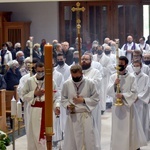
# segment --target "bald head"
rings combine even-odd
[[[109,46],[105,46],[104,51],[106,55],[109,55],[111,52],[111,47]]]
[[[109,44],[110,38],[109,39],[108,37],[104,39],[104,43]]]
[[[127,41],[130,45],[133,41],[133,38],[130,34],[127,38]]]
[[[150,65],[150,53],[147,53],[143,55],[143,59],[145,64],[148,65]]]
[[[65,52],[69,50],[69,44],[67,41],[63,42],[62,47],[62,48]]]

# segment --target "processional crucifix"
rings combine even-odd
[[[52,56],[52,45],[47,44],[44,46],[45,58],[45,132],[47,144],[47,150],[52,150],[52,137],[54,133],[53,132],[53,73]],[[77,25],[78,43],[79,57],[80,63],[81,65],[81,57],[80,40],[80,30],[81,26],[80,24],[81,22],[79,18],[79,13],[80,11],[84,11],[85,9],[84,7],[80,8],[80,4],[78,1],[76,4],[77,8],[74,8],[73,6],[72,10],[73,12],[76,11],[77,13],[77,21],[76,19]]]
[[[78,1],[76,4],[77,7],[75,8],[76,7],[72,7],[71,11],[72,9],[72,12],[75,12],[75,10],[77,15],[76,22],[77,26],[75,27],[77,27],[77,31],[78,43],[79,59],[79,63],[81,66],[81,50],[80,43],[81,45],[80,35],[80,31],[81,27],[80,22],[81,24],[80,15],[80,11],[84,12],[85,10],[85,8],[84,7],[80,7],[80,3]]]

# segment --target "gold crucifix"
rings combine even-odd
[[[79,13],[80,11],[84,12],[85,10],[85,8],[84,7],[80,7],[80,3],[78,1],[76,4],[77,7],[76,8],[74,7],[73,6],[71,10],[74,12],[76,11],[77,13],[77,19],[79,19],[80,15],[79,17]]]
[[[79,63],[81,66],[81,51],[80,42],[81,44],[80,37],[80,31],[81,27],[80,23],[81,25],[80,14],[79,16],[80,11],[84,12],[85,10],[85,8],[84,7],[80,7],[80,3],[78,1],[76,4],[77,7],[75,8],[76,7],[72,7],[71,11],[72,9],[72,12],[75,12],[76,10],[77,16],[76,22],[77,26],[77,30],[78,44],[79,58]]]

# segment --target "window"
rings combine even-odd
[[[147,40],[148,35],[150,35],[150,27],[149,29],[150,25],[150,5],[143,5],[143,35]]]

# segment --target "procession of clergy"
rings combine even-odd
[[[140,38],[139,43],[135,43],[132,36],[128,36],[126,42],[119,51],[119,60],[116,59],[116,51],[117,47],[116,42],[107,38],[104,39],[104,44],[100,45],[97,40],[90,44],[84,45],[81,38],[81,59],[79,59],[78,43],[78,39],[75,40],[75,44],[71,48],[68,42],[64,42],[60,43],[56,40],[53,41],[53,87],[55,92],[49,91],[54,93],[53,99],[54,103],[53,110],[53,126],[54,130],[53,143],[53,150],[101,150],[101,115],[106,111],[106,103],[112,103],[112,123],[111,146],[111,150],[140,150],[140,147],[145,146],[150,139],[150,87],[150,47],[148,43],[146,43],[144,37]],[[29,66],[26,74],[20,78],[18,88],[18,94],[24,105],[24,118],[27,137],[27,144],[28,150],[47,150],[46,144],[44,118],[44,93],[46,89],[44,87],[44,43],[45,45],[47,40],[43,39],[41,44],[36,44],[32,47],[35,52],[35,57],[33,57],[32,68],[32,76],[29,72]],[[29,41],[27,41],[26,49],[23,52],[26,60],[30,56]],[[118,106],[114,105],[117,99],[121,99],[123,106]],[[116,68],[117,62],[119,66],[119,74],[117,77]],[[118,93],[118,85],[120,85]]]

